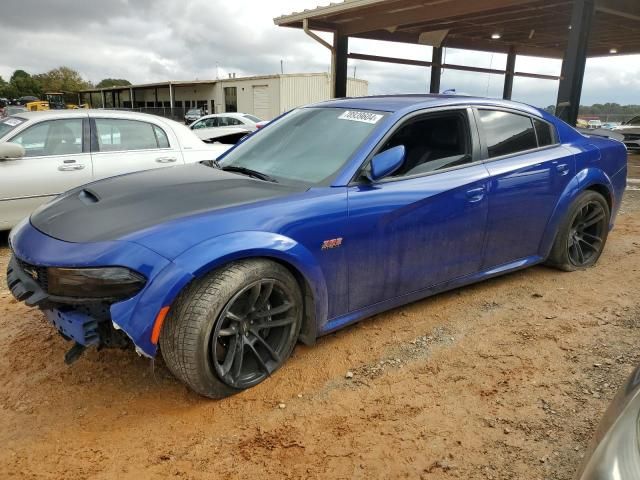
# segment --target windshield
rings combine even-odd
[[[260,131],[239,145],[220,160],[223,167],[242,167],[254,170],[280,180],[313,184],[320,184],[326,182],[343,167],[355,151],[370,134],[378,122],[387,114],[383,112],[360,111],[332,108],[306,108],[292,111],[267,129]]]
[[[202,112],[198,109],[192,109],[188,111],[187,114],[196,114],[196,115],[201,113]]]
[[[8,133],[14,129],[19,125],[26,121],[26,119],[18,117],[13,116],[7,117],[3,119],[0,119],[0,138],[4,137]]]

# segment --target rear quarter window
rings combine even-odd
[[[552,145],[556,143],[555,127],[548,123],[544,121],[540,120],[534,118],[533,121],[538,141],[538,145],[541,147]]]

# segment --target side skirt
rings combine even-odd
[[[333,332],[351,324],[385,311],[423,299],[443,292],[478,282],[526,268],[543,262],[544,258],[536,255],[495,267],[484,271],[461,277],[426,288],[368,306],[335,318],[326,323],[318,332],[318,336],[322,336]]]

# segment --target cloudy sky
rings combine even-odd
[[[328,71],[330,60],[328,51],[298,30],[275,27],[272,19],[277,16],[325,4],[325,0],[3,0],[0,12],[0,28],[3,45],[0,61],[0,75],[6,79],[18,68],[37,74],[64,64],[75,69],[95,83],[106,77],[127,79],[135,83],[167,80],[212,79],[235,71],[239,75],[278,73],[282,59],[286,73]],[[588,60],[582,104],[611,102],[640,104],[640,55]],[[349,60],[349,74],[368,80],[370,94],[424,92],[428,89],[429,69]],[[501,96],[503,76],[453,71],[443,72],[442,87],[477,95]],[[356,40],[350,41],[350,51],[417,59],[431,59],[431,47]],[[514,99],[540,106],[554,104],[558,82],[516,78],[514,86]],[[504,69],[507,56],[447,49],[446,62]],[[559,75],[560,61],[521,57],[515,70]]]

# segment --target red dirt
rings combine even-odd
[[[299,346],[288,363],[275,376],[257,387],[224,401],[209,401],[192,393],[170,376],[160,359],[154,367],[131,351],[90,351],[70,368],[63,363],[64,352],[70,347],[45,321],[42,314],[14,301],[3,282],[0,286],[0,459],[0,478],[164,478],[171,476],[188,479],[272,477],[286,478],[571,479],[595,426],[619,384],[640,359],[637,347],[640,336],[640,302],[637,291],[640,268],[640,192],[628,192],[621,216],[597,268],[571,274],[537,267],[441,295],[383,314],[320,340],[314,348]],[[5,269],[9,250],[1,248],[0,269]]]

